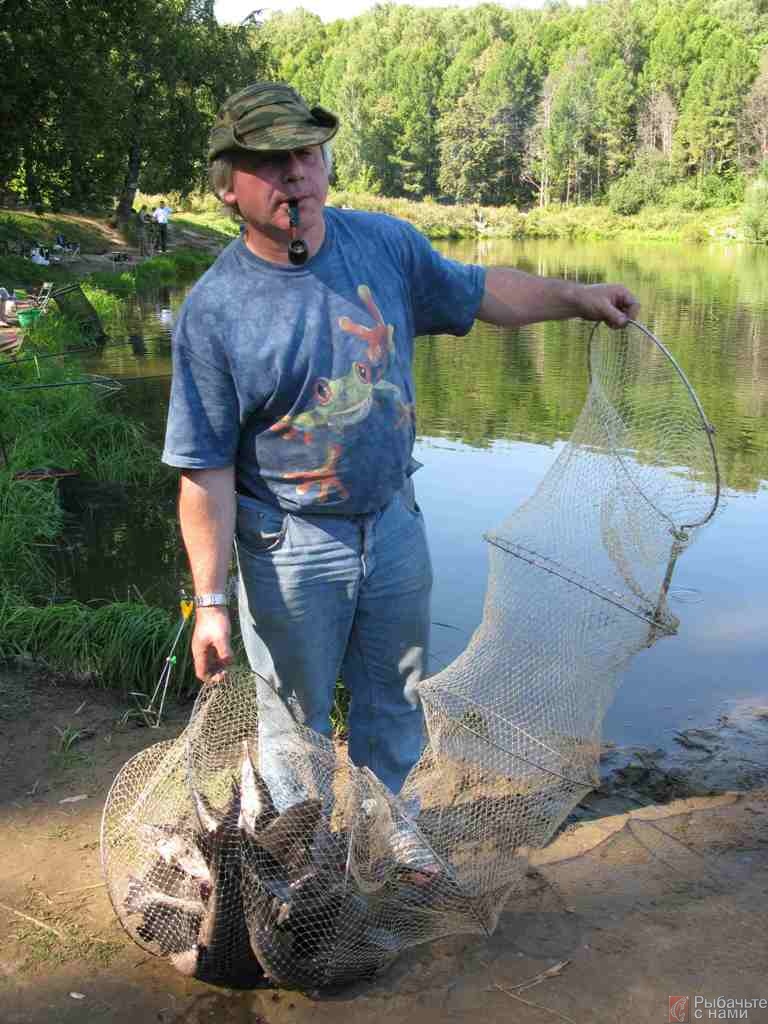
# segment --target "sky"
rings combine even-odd
[[[303,4],[296,0],[216,0],[215,11],[219,23],[239,22],[255,9],[262,9],[264,17],[271,12],[285,12],[301,7],[318,15],[325,21],[331,21],[337,18],[350,18],[373,7],[377,0],[304,0]],[[482,0],[406,0],[410,6],[421,7],[453,6],[464,8],[470,8],[479,4]],[[510,8],[521,7],[536,7],[542,5],[543,0],[493,0],[501,6]]]

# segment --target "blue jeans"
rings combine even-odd
[[[241,629],[250,666],[278,692],[297,721],[329,737],[335,682],[340,674],[351,695],[349,718],[349,756],[357,766],[367,766],[396,794],[423,749],[423,716],[414,690],[427,668],[432,574],[423,519],[409,481],[381,511],[357,517],[289,513],[250,497],[238,495],[236,546],[240,577],[239,594]],[[299,797],[301,787],[286,777],[288,757],[281,762],[281,744],[290,743],[284,724],[264,719],[259,724],[260,768],[277,804],[286,806]]]

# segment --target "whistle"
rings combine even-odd
[[[289,200],[288,204],[290,232],[290,240],[288,250],[289,259],[292,265],[297,266],[303,265],[306,261],[309,254],[306,242],[302,239],[297,237],[297,233],[299,225],[299,209],[297,200]]]

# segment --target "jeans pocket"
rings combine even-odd
[[[289,514],[283,510],[260,501],[238,495],[237,512],[236,537],[238,547],[253,555],[276,551],[283,545],[289,524]]]

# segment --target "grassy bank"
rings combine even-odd
[[[31,480],[22,478],[30,470],[53,467],[76,472],[88,485],[154,489],[168,481],[156,446],[151,443],[142,425],[123,413],[112,392],[90,380],[73,349],[89,343],[53,303],[47,313],[26,330],[23,347],[16,361],[0,356],[0,389],[3,401],[0,465],[0,650],[5,657],[33,657],[56,669],[124,690],[152,692],[178,626],[176,611],[151,607],[140,600],[119,602],[107,600],[93,606],[59,599],[68,593],[66,580],[57,579],[51,554],[61,544],[65,522],[56,479]],[[19,257],[0,257],[0,282],[11,288],[34,286],[42,278],[59,284],[80,276],[83,290],[97,310],[107,332],[118,339],[124,331],[125,295],[153,285],[176,283],[201,273],[213,258],[213,253],[180,249],[120,272],[104,271],[82,277],[82,268],[38,267]],[[192,668],[181,658],[173,680],[175,693],[189,685]]]
[[[431,201],[415,202],[355,194],[333,193],[331,198],[334,205],[384,212],[408,220],[432,239],[472,237],[535,239],[624,239],[636,241],[702,242],[716,240],[731,240],[743,237],[740,226],[740,207],[729,207],[715,210],[689,211],[673,207],[647,207],[634,216],[621,216],[612,212],[607,206],[553,206],[522,211],[514,207],[445,206]]]
[[[742,208],[738,206],[692,211],[670,206],[647,207],[633,216],[622,216],[601,205],[553,206],[522,211],[514,207],[451,206],[428,200],[418,202],[357,193],[348,193],[331,190],[328,202],[334,206],[385,213],[408,221],[433,240],[471,238],[616,240],[693,243],[746,240],[742,226]],[[237,234],[237,225],[211,196],[187,200],[187,207],[176,220],[193,230],[206,232],[212,240],[225,241]]]

